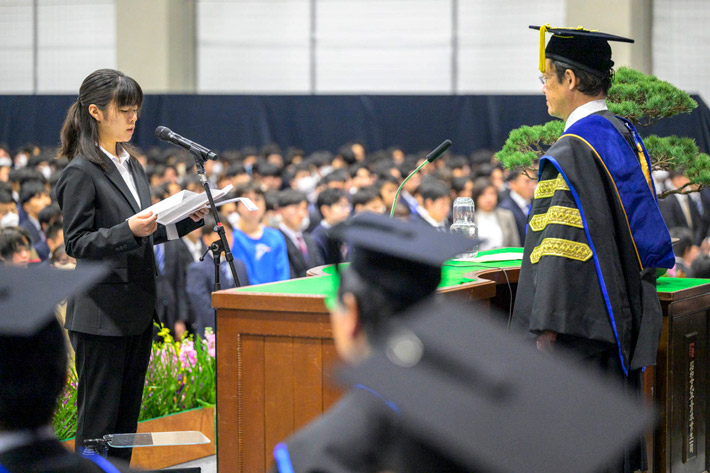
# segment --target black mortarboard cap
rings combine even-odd
[[[531,29],[540,30],[540,72],[545,73],[545,58],[563,61],[597,76],[605,74],[613,67],[614,63],[611,59],[611,48],[608,42],[612,41],[634,43],[632,39],[586,29],[580,26],[576,28],[553,28],[548,25],[537,26],[529,25]],[[545,32],[553,33],[553,35],[545,48]]]
[[[331,229],[330,236],[348,243],[351,249],[351,268],[366,280],[375,282],[391,294],[406,298],[419,298],[435,290],[441,279],[441,266],[445,261],[474,247],[478,241],[457,235],[441,232],[428,225],[403,221],[374,213],[364,212]]]
[[[98,265],[84,266],[80,269],[70,270],[55,269],[48,266],[37,265],[24,268],[9,266],[0,266],[0,336],[15,337],[29,337],[45,327],[54,316],[54,307],[69,296],[87,290],[96,284],[109,272],[106,266]]]
[[[611,459],[619,456],[631,439],[640,439],[643,432],[652,425],[653,411],[643,406],[640,400],[628,397],[620,387],[571,361],[538,352],[532,344],[507,332],[468,304],[439,300],[430,300],[414,306],[376,346],[371,357],[360,364],[343,368],[340,372],[340,379],[351,385],[362,384],[375,391],[385,400],[394,404],[400,412],[404,435],[421,441],[444,459],[475,471],[545,473],[584,473],[597,471]]]

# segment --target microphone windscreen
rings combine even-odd
[[[444,153],[452,144],[451,140],[448,139],[443,142],[436,148],[430,153],[426,156],[426,160],[431,163]]]
[[[155,136],[162,140],[166,140],[172,133],[172,132],[169,128],[162,126],[158,126],[155,131]]]

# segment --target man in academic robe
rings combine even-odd
[[[540,28],[542,48],[545,30],[554,34],[541,56],[540,68],[549,114],[565,121],[565,132],[540,160],[538,174],[539,179],[528,220],[528,227],[512,325],[535,340],[539,349],[549,351],[559,348],[571,352],[584,363],[598,367],[631,390],[640,390],[642,367],[655,364],[662,320],[655,288],[655,267],[673,267],[674,258],[669,235],[660,213],[650,173],[651,164],[641,139],[630,123],[614,116],[608,111],[605,100],[611,83],[613,61],[608,41],[633,41],[628,39],[582,29],[553,29],[546,25]],[[608,471],[627,472],[647,469],[645,452],[640,441],[638,448],[627,450],[619,463],[609,467]]]

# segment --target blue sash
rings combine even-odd
[[[641,270],[649,267],[670,268],[676,263],[668,230],[659,209],[655,192],[649,185],[641,169],[638,156],[634,153],[629,144],[609,120],[597,115],[590,115],[572,125],[560,138],[571,137],[585,141],[604,167],[613,184],[625,214],[628,227],[635,246]],[[630,123],[622,119],[630,129],[637,144],[641,148],[649,170],[651,169],[650,159],[636,131]]]

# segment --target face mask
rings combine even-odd
[[[308,215],[306,215],[301,224],[300,229],[301,231],[305,231],[310,225],[310,219]]]
[[[278,228],[282,221],[282,216],[279,214],[275,214],[270,216],[267,218],[267,226],[274,228]]]
[[[217,176],[221,175],[221,174],[223,171],[223,166],[221,162],[215,162],[212,167],[212,175]]]
[[[50,178],[52,170],[51,169],[49,166],[45,166],[40,169],[41,174],[48,180]]]
[[[307,194],[313,191],[315,187],[316,181],[312,176],[307,176],[309,177],[304,177],[296,181],[296,187],[298,190]]]
[[[237,212],[233,212],[227,216],[227,221],[229,222],[233,229],[236,229],[240,220],[240,216]]]
[[[16,155],[15,160],[15,168],[18,169],[26,166],[28,161],[28,156],[23,153],[21,154]]]
[[[0,228],[15,227],[19,225],[19,215],[14,212],[9,212],[3,216],[0,220]]]

